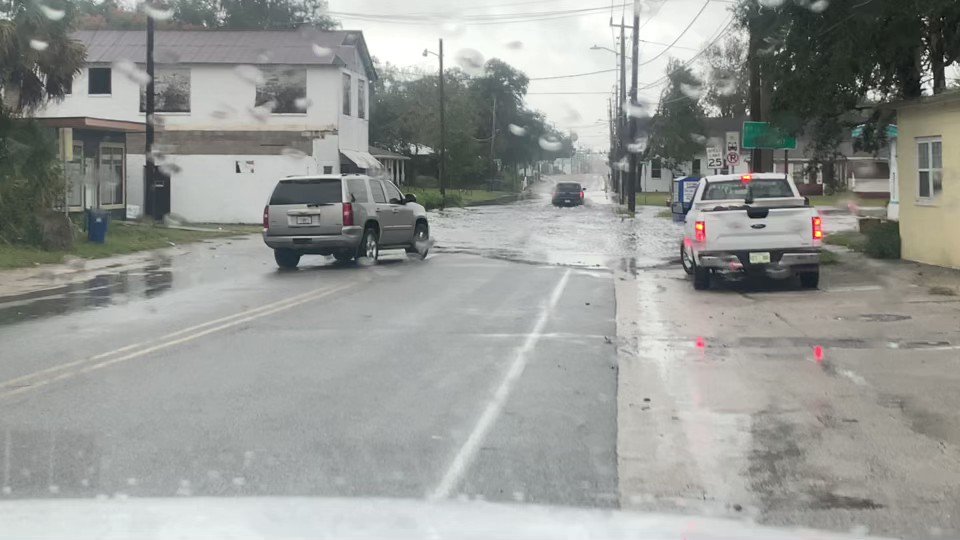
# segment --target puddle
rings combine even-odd
[[[154,264],[142,268],[113,273],[99,274],[86,281],[73,283],[51,289],[0,299],[0,325],[7,325],[51,316],[67,314],[83,310],[100,308],[136,298],[151,298],[163,293],[173,287],[174,279],[169,267]]]

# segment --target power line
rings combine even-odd
[[[715,45],[729,30],[734,21],[732,15],[713,40],[712,40],[699,51],[675,70],[651,83],[649,83],[639,88],[641,90],[652,88],[661,84],[669,79],[669,75],[687,67],[691,64],[705,52]]]
[[[619,70],[619,68],[611,68],[613,69],[608,69],[582,73],[563,75],[543,77],[533,77],[529,78],[529,81],[551,80],[571,78],[593,75],[597,74],[614,72]]]
[[[685,34],[693,25],[703,13],[710,2],[710,0],[705,0],[699,11],[686,27],[680,33],[673,42],[654,57],[638,64],[638,66],[648,65],[659,58],[672,48]]]
[[[325,13],[333,17],[385,23],[418,25],[450,22],[455,24],[474,25],[504,24],[541,21],[601,13],[610,8],[606,6],[595,6],[591,7],[556,11],[518,12],[502,14],[473,15],[465,17],[455,18],[445,21],[443,17],[424,14],[376,14],[340,11],[328,11]]]

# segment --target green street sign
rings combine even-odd
[[[744,122],[743,127],[743,141],[742,148],[747,149],[796,149],[797,145],[796,138],[783,133],[779,128],[772,126],[766,122]]]

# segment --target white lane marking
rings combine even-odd
[[[33,390],[51,383],[115,364],[140,357],[150,353],[171,347],[275,313],[354,287],[356,284],[347,284],[331,289],[319,289],[269,304],[203,323],[166,335],[159,339],[130,345],[91,357],[56,366],[7,381],[0,385],[0,390],[21,383],[12,389],[0,393],[0,398],[8,397]],[[156,344],[125,355],[95,363],[95,362],[151,343]],[[58,371],[62,372],[46,378],[37,378]],[[201,330],[223,321],[229,322]],[[182,335],[180,339],[170,339]]]
[[[471,433],[458,452],[438,485],[429,497],[432,501],[447,498],[458,484],[472,462],[479,446],[500,414],[516,382],[524,370],[528,360],[528,356],[542,336],[542,332],[566,286],[572,271],[567,269],[552,292],[548,301],[542,308],[533,328],[517,351],[513,361],[500,384],[479,418]]]

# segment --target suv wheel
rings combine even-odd
[[[378,261],[379,253],[378,232],[373,228],[369,226],[364,232],[358,252],[357,257],[358,260],[364,260],[368,262],[368,264],[374,264]]]
[[[280,248],[282,249],[275,249],[274,252],[275,260],[278,266],[285,269],[292,269],[297,268],[301,255],[293,250]]]
[[[422,222],[417,222],[414,234],[414,244],[406,249],[407,254],[418,254],[421,259],[425,259],[429,250],[429,229],[426,223]]]

